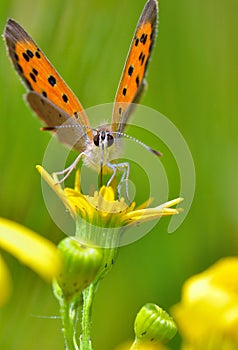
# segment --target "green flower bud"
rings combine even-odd
[[[155,342],[165,343],[174,337],[177,331],[177,327],[172,318],[169,314],[155,304],[149,303],[144,305],[138,313],[136,317],[134,325],[134,329],[136,336],[136,343],[147,342]]]
[[[62,267],[57,277],[57,283],[59,288],[56,287],[58,286],[54,286],[56,296],[59,298],[60,294],[59,287],[62,292],[62,297],[67,300],[70,300],[80,294],[82,290],[92,283],[96,276],[101,266],[103,255],[101,249],[91,247],[80,244],[78,241],[69,237],[64,239],[59,243],[58,248],[62,257]]]

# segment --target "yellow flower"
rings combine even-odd
[[[194,276],[186,281],[183,287],[182,294],[182,301],[173,307],[172,312],[181,334],[183,338],[183,349],[195,350],[199,349],[220,350],[234,350],[238,348],[238,257],[228,257],[221,260],[204,272]]]
[[[147,201],[135,209],[136,204],[133,202],[128,206],[125,202],[123,197],[119,200],[115,200],[115,193],[111,186],[108,187],[102,186],[99,192],[95,191],[94,196],[85,195],[80,192],[79,172],[77,172],[74,189],[68,188],[63,189],[57,182],[55,177],[51,177],[41,166],[37,166],[37,169],[45,180],[61,199],[66,207],[74,218],[78,215],[90,222],[94,222],[103,226],[123,226],[138,222],[142,222],[152,220],[162,216],[174,215],[179,213],[182,209],[173,209],[170,207],[179,204],[184,198],[179,198],[172,200],[153,208],[147,208],[148,202],[150,201]]]
[[[56,175],[50,176],[42,166],[37,166],[37,169],[43,178],[56,193],[62,201],[67,209],[78,224],[81,223],[81,231],[91,232],[91,240],[87,242],[93,242],[95,235],[92,231],[96,230],[99,235],[97,228],[109,229],[118,232],[119,228],[128,226],[132,224],[137,224],[159,218],[163,216],[178,214],[181,210],[179,209],[170,208],[179,203],[184,199],[178,198],[153,208],[147,208],[149,200],[136,208],[136,203],[132,201],[131,205],[127,205],[123,198],[116,200],[114,191],[112,187],[108,187],[102,186],[99,192],[95,191],[93,196],[85,195],[80,192],[80,180],[79,171],[76,172],[75,185],[74,189],[68,188],[63,189],[59,183]],[[87,229],[82,229],[82,224],[86,225]],[[88,222],[90,225],[90,229],[87,224]]]
[[[60,265],[60,261],[57,250],[54,244],[21,225],[6,219],[0,218],[0,247],[16,257],[19,261],[33,269],[36,272],[42,277],[47,280],[51,280],[57,273]],[[11,280],[10,275],[5,265],[4,261],[0,258],[0,305],[7,301],[11,290]]]

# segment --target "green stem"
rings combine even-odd
[[[64,300],[63,299],[60,303],[60,312],[63,325],[63,330],[62,328],[64,339],[65,345],[65,349],[68,350],[79,350],[79,348],[76,339],[76,332],[75,327],[77,320],[77,315],[78,313],[77,308],[74,307],[74,303],[70,303]]]
[[[91,324],[92,306],[95,292],[101,280],[110,270],[115,260],[117,252],[117,248],[104,248],[104,254],[102,266],[94,282],[88,287],[83,291],[83,304],[81,324],[80,348],[80,350],[92,350],[91,333]]]
[[[97,284],[93,283],[90,286],[83,291],[83,306],[81,324],[82,332],[80,338],[80,349],[83,350],[92,350],[91,335],[91,324],[92,306],[96,285]]]

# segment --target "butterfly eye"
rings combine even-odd
[[[114,142],[114,138],[111,134],[107,134],[107,138],[108,146],[109,148]]]
[[[96,147],[97,145],[97,148],[100,144],[100,140],[101,138],[101,142],[105,140],[106,138],[107,142],[107,147],[110,147],[114,142],[114,138],[111,134],[106,132],[103,129],[102,131],[98,133],[94,136],[93,141]]]
[[[93,141],[95,145],[95,146],[99,146],[99,141],[100,137],[98,133],[94,136]]]

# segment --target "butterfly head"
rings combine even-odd
[[[109,130],[103,129],[99,129],[101,130],[96,130],[96,133],[93,138],[94,145],[98,147],[107,148],[113,145],[114,141],[114,137],[112,135]]]

